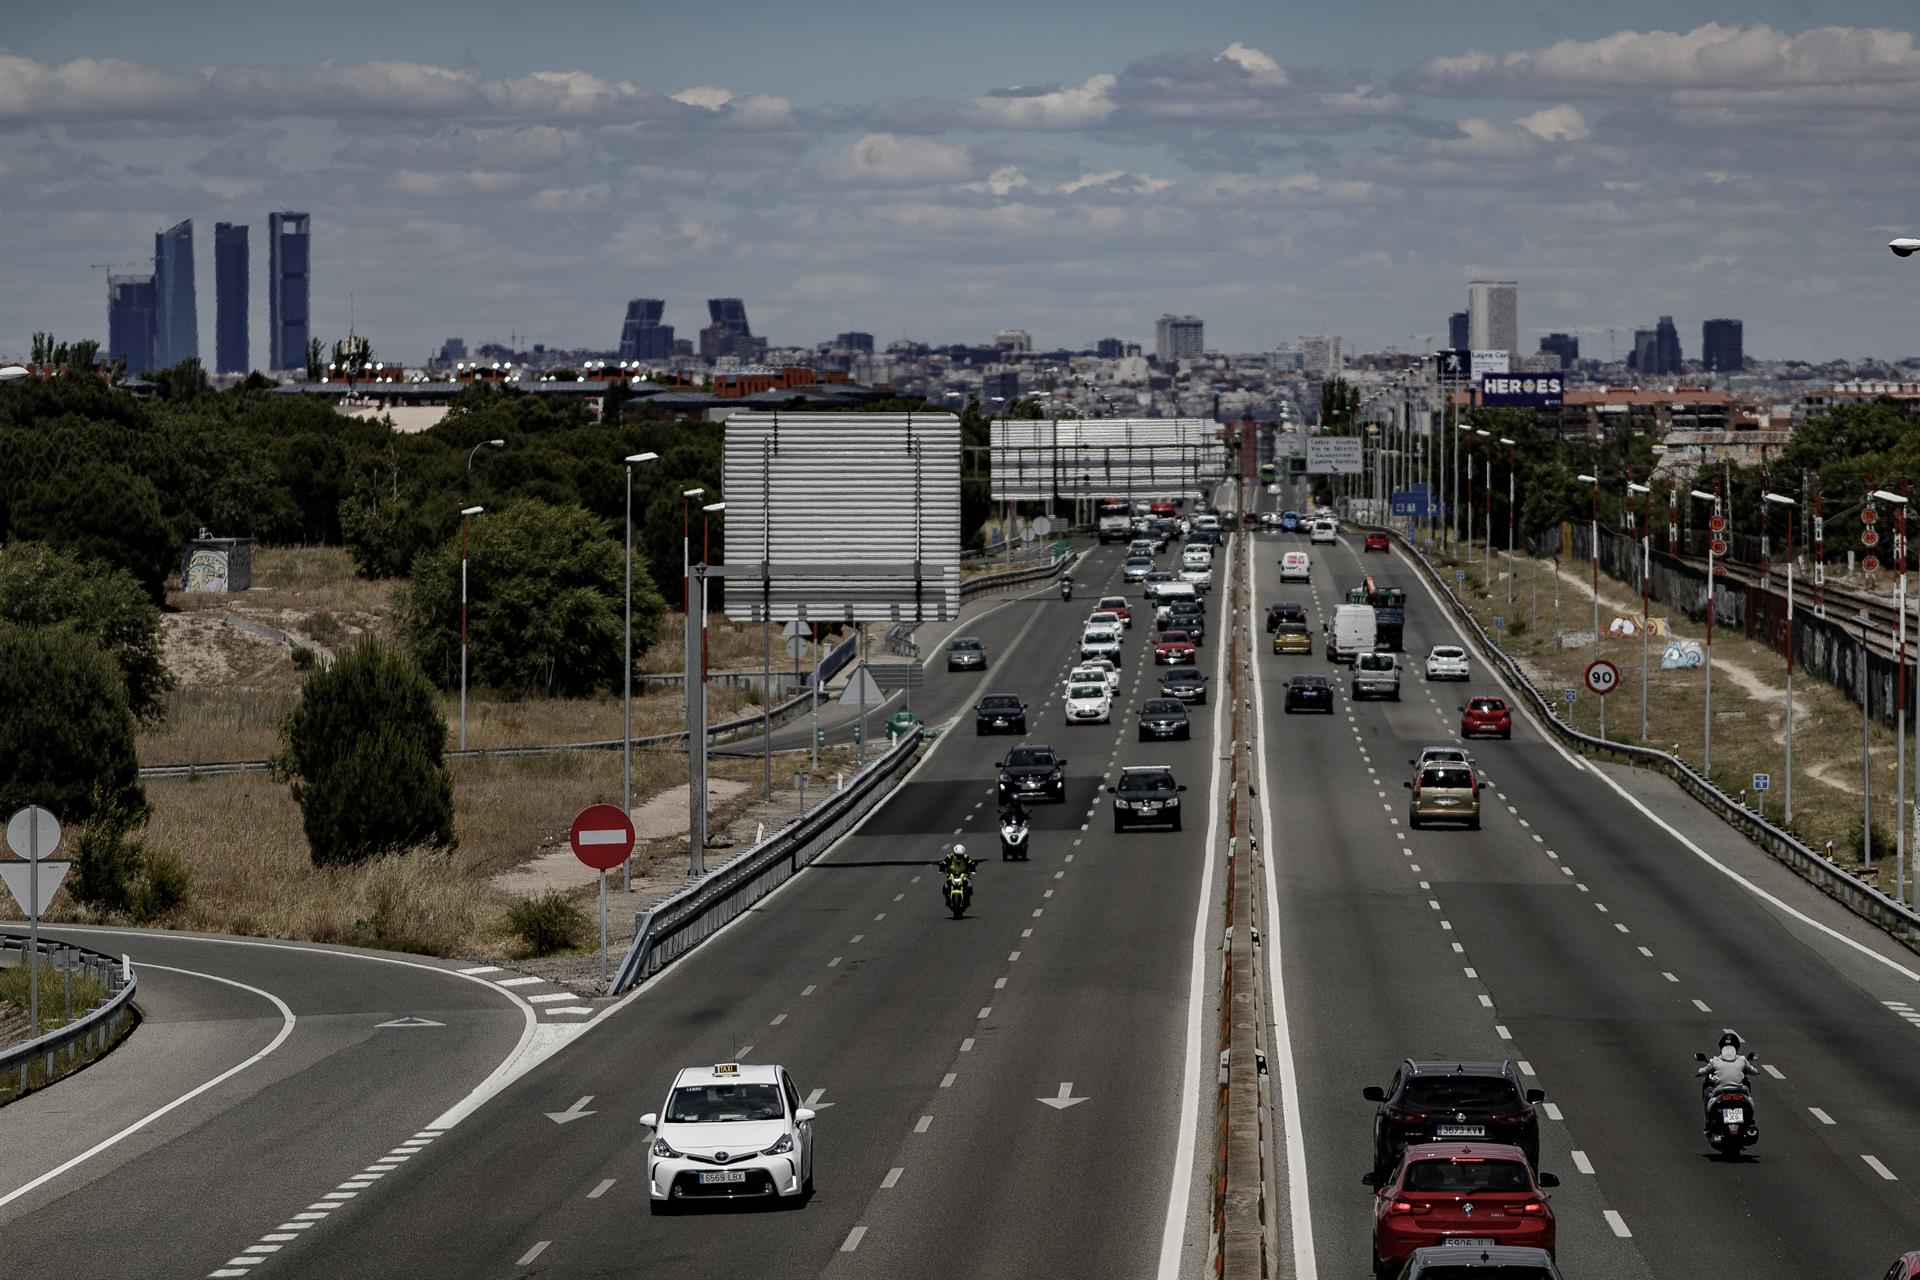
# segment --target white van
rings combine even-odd
[[[1280,581],[1311,581],[1311,563],[1309,554],[1302,551],[1288,551],[1280,559]]]
[[[1336,607],[1333,619],[1327,628],[1328,639],[1324,647],[1329,661],[1351,663],[1357,654],[1373,652],[1377,638],[1377,623],[1374,609],[1371,605],[1344,603]]]
[[[1395,654],[1367,651],[1361,651],[1354,656],[1351,673],[1350,699],[1356,701],[1366,698],[1388,698],[1395,701],[1400,701],[1400,676]]]

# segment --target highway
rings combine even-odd
[[[1312,590],[1278,584],[1277,556],[1306,539],[1262,533],[1253,559],[1259,606],[1284,598],[1307,603],[1314,629],[1364,572],[1409,592],[1403,701],[1350,703],[1343,685],[1333,717],[1283,714],[1280,694],[1288,674],[1333,671],[1324,659],[1257,654],[1274,885],[1271,920],[1300,1102],[1295,1125],[1308,1192],[1310,1234],[1282,1221],[1288,1275],[1367,1275],[1372,1195],[1359,1179],[1369,1166],[1372,1109],[1360,1086],[1387,1083],[1402,1058],[1512,1058],[1545,1096],[1541,1166],[1564,1179],[1554,1198],[1562,1269],[1576,1276],[1875,1276],[1920,1238],[1920,1207],[1909,1188],[1920,1175],[1920,1126],[1911,1108],[1913,1026],[1890,1005],[1912,1002],[1920,964],[1749,848],[1664,782],[1575,762],[1522,719],[1512,739],[1471,745],[1486,786],[1483,830],[1406,827],[1408,761],[1423,744],[1459,742],[1457,709],[1466,690],[1500,692],[1476,660],[1469,684],[1427,685],[1417,664],[1431,644],[1462,641],[1401,555],[1362,554],[1356,537],[1315,548]],[[1756,1091],[1763,1139],[1739,1165],[1716,1160],[1702,1139],[1693,1053],[1711,1050],[1722,1027],[1738,1029],[1769,1068]],[[1758,899],[1747,885],[1773,894],[1797,915]]]

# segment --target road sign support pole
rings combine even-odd
[[[39,821],[30,818],[27,824],[29,829],[29,896],[28,913],[30,925],[30,940],[29,953],[30,1039],[37,1039],[40,1034],[40,1021],[38,1007],[38,976],[40,903],[38,889],[39,855]]]
[[[599,886],[599,928],[600,974],[603,988],[608,981],[607,910],[607,873],[603,870],[598,874]]]
[[[809,627],[815,661],[811,685],[810,710],[810,769],[818,772],[819,764],[819,735],[818,730],[821,675],[822,666],[818,638],[818,625],[810,622]]]
[[[1608,740],[1605,708],[1607,700],[1604,695],[1597,699],[1599,703],[1599,735],[1602,740]]]
[[[1651,542],[1650,533],[1643,533],[1643,612],[1641,629],[1642,641],[1642,729],[1641,738],[1644,743],[1649,739],[1649,689],[1651,674],[1649,647],[1649,604],[1648,597],[1650,574],[1650,554]]]

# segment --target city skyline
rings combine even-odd
[[[0,144],[0,208],[13,232],[0,350],[22,350],[35,330],[106,338],[95,264],[178,218],[251,224],[263,209],[306,208],[338,251],[313,287],[310,331],[330,341],[354,326],[397,359],[421,360],[449,333],[526,336],[554,347],[612,348],[607,322],[633,298],[746,297],[772,345],[811,345],[848,330],[945,344],[1019,326],[1042,348],[1079,347],[1109,334],[1148,344],[1157,315],[1203,315],[1214,350],[1272,350],[1300,332],[1342,333],[1350,351],[1435,346],[1469,279],[1517,279],[1526,293],[1516,352],[1554,331],[1586,336],[1590,350],[1660,314],[1744,315],[1756,358],[1906,357],[1910,285],[1883,245],[1915,202],[1901,103],[1920,93],[1920,51],[1897,5],[1851,0],[1810,12],[1785,0],[1582,6],[1545,1],[1522,22],[1478,0],[1380,32],[1336,4],[1308,4],[1324,23],[1241,4],[1198,4],[1183,23],[1157,13],[1069,42],[1061,15],[987,3],[979,17],[1010,38],[993,69],[896,65],[940,20],[930,6],[866,25],[857,64],[828,25],[798,24],[775,55],[685,41],[665,74],[577,40],[491,38],[449,54],[426,35],[455,10],[432,2],[382,18],[382,62],[331,30],[286,42],[281,18],[199,27],[193,45],[137,21],[125,0],[101,0],[82,18],[47,11],[16,20],[0,59],[0,115],[17,126]],[[254,306],[254,364],[274,348]],[[679,333],[706,328],[684,307]],[[669,38],[692,20],[663,14]]]

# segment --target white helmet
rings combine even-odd
[[[966,850],[963,844],[956,843],[953,847],[952,851],[954,855],[965,856]]]

